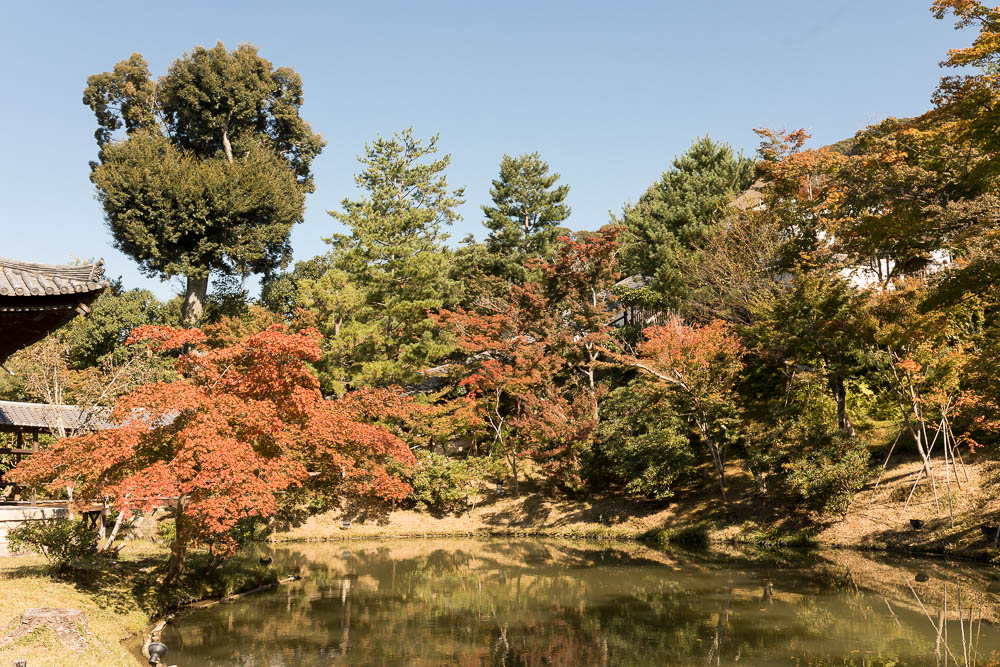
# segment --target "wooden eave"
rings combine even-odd
[[[15,352],[40,340],[78,315],[89,313],[89,305],[111,284],[104,278],[103,261],[92,264],[77,266],[65,266],[31,263],[0,258],[0,364]]]

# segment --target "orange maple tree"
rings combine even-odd
[[[557,341],[562,334],[556,317],[537,283],[511,287],[509,301],[492,313],[444,310],[433,316],[437,324],[454,335],[457,344],[468,356],[460,386],[465,393],[453,401],[451,418],[455,424],[483,431],[510,466],[516,495],[519,489],[519,471],[524,458],[539,458],[544,465],[551,463],[549,474],[563,483],[572,484],[565,474],[578,469],[571,445],[581,429],[590,425],[586,407],[575,401],[561,389],[556,377],[568,367]]]
[[[723,500],[728,502],[725,476],[727,432],[738,423],[740,408],[735,385],[743,366],[744,348],[729,326],[720,320],[714,320],[706,324],[689,324],[677,317],[672,317],[663,325],[644,329],[644,340],[639,344],[636,356],[618,356],[619,360],[652,376],[672,394],[677,407],[692,423],[711,454],[719,482]]]
[[[615,328],[611,323],[611,313],[615,311],[613,289],[621,276],[618,257],[622,227],[606,226],[597,232],[581,234],[576,238],[560,237],[560,244],[552,259],[538,264],[546,281],[547,297],[560,313],[560,324],[569,362],[583,374],[590,416],[595,426],[599,420],[599,399],[603,392],[596,378],[603,351],[613,343]]]
[[[178,380],[142,386],[119,400],[110,416],[115,427],[61,440],[25,461],[9,476],[19,483],[56,490],[72,486],[76,503],[110,502],[125,515],[165,505],[175,509],[176,531],[165,581],[178,578],[191,544],[208,543],[216,554],[225,556],[237,546],[231,532],[242,519],[273,517],[279,510],[280,493],[308,483],[337,493],[369,494],[385,500],[402,500],[412,489],[388,470],[392,463],[413,463],[412,453],[398,437],[371,419],[372,413],[393,402],[382,396],[371,402],[361,395],[334,401],[324,399],[310,363],[320,359],[319,334],[314,329],[292,332],[283,325],[274,325],[238,341],[212,348],[203,330],[140,326],[130,337],[131,344],[146,344],[153,352],[178,354],[175,365]]]

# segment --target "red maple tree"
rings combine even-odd
[[[705,324],[689,324],[677,317],[672,317],[662,326],[647,327],[644,331],[644,340],[638,345],[638,356],[618,356],[619,360],[652,375],[671,394],[678,409],[686,415],[709,450],[718,477],[723,500],[727,501],[725,470],[725,457],[727,430],[736,425],[740,410],[735,384],[743,367],[744,348],[727,324],[717,319]]]
[[[560,244],[553,258],[540,264],[545,281],[549,302],[557,306],[562,334],[569,362],[583,375],[590,418],[595,426],[599,420],[598,402],[602,392],[597,380],[597,373],[605,349],[613,343],[615,328],[611,323],[614,310],[612,303],[616,298],[612,291],[621,276],[617,257],[620,245],[619,238],[622,228],[607,226],[595,233],[583,233],[574,238],[566,236],[559,238]]]
[[[573,456],[568,446],[579,423],[577,406],[562,391],[557,380],[558,374],[566,368],[566,360],[552,343],[560,334],[557,321],[538,283],[512,287],[509,301],[493,312],[485,314],[460,310],[442,312],[434,317],[437,323],[455,336],[456,342],[469,356],[460,385],[465,391],[450,414],[454,423],[484,431],[511,468],[515,494],[519,491],[519,468],[525,458],[536,457],[544,451],[546,459],[556,456],[562,467],[575,467],[566,462]]]
[[[165,582],[178,578],[190,545],[210,543],[215,553],[226,555],[236,546],[231,532],[242,519],[274,517],[282,491],[308,483],[341,493],[369,494],[392,501],[404,498],[412,489],[386,468],[394,462],[413,463],[412,453],[399,438],[369,418],[389,400],[370,404],[364,397],[325,401],[310,363],[320,359],[319,334],[314,329],[292,332],[283,325],[275,325],[236,341],[213,348],[202,330],[143,326],[134,331],[129,342],[147,344],[153,352],[178,353],[175,369],[179,377],[175,381],[144,386],[118,400],[111,417],[115,427],[59,441],[25,461],[8,476],[19,483],[56,490],[72,486],[76,503],[109,501],[125,515],[165,504],[175,508],[176,530]]]

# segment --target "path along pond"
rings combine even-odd
[[[161,639],[169,646],[168,663],[184,667],[219,665],[708,665],[1000,665],[1000,569],[936,559],[901,559],[849,551],[791,554],[664,551],[633,545],[537,540],[411,540],[287,544],[265,550],[278,573],[302,575],[299,581],[185,614],[166,627]]]

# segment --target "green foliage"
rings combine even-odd
[[[722,219],[723,211],[737,195],[752,184],[754,176],[754,162],[736,153],[727,145],[715,142],[706,136],[695,141],[687,152],[675,158],[670,169],[640,197],[636,204],[626,206],[619,221],[629,232],[623,255],[623,264],[627,273],[642,275],[653,280],[653,288],[666,304],[675,303],[680,290],[677,258],[700,244],[709,230]]]
[[[210,322],[216,322],[224,318],[242,318],[248,316],[250,305],[250,297],[243,280],[236,276],[230,275],[221,275],[212,280],[212,289],[208,296],[205,313],[206,320]]]
[[[337,234],[327,240],[333,247],[330,270],[319,278],[301,283],[304,303],[319,314],[322,332],[329,338],[329,350],[324,362],[327,369],[341,369],[339,376],[323,378],[326,386],[386,385],[416,381],[418,371],[441,360],[454,349],[440,336],[428,314],[454,299],[455,284],[448,278],[450,254],[443,244],[447,236],[441,229],[460,218],[455,209],[462,203],[463,189],[449,190],[445,173],[451,156],[429,160],[437,151],[437,135],[425,143],[413,136],[412,127],[387,140],[381,136],[365,147],[365,154],[358,159],[365,168],[355,179],[364,192],[362,199],[342,201],[343,212],[330,212],[333,217],[348,227],[350,234]]]
[[[291,255],[289,240],[291,225],[303,219],[305,194],[314,190],[310,165],[325,143],[298,115],[303,101],[301,78],[289,68],[274,68],[248,43],[228,52],[221,43],[211,49],[199,47],[175,61],[166,75],[154,81],[143,58],[136,53],[111,71],[89,77],[83,100],[94,112],[99,126],[95,134],[100,149],[98,162],[91,163],[91,176],[117,248],[137,261],[142,271],[155,276],[183,275],[189,279],[184,318],[191,325],[200,316],[210,272],[240,275],[270,271],[286,264]]]
[[[490,194],[494,205],[481,207],[486,217],[484,224],[490,231],[486,244],[492,266],[492,274],[512,282],[522,282],[526,276],[525,267],[528,259],[534,257],[547,257],[560,231],[559,224],[569,217],[571,210],[564,202],[569,192],[569,185],[555,185],[559,178],[559,173],[549,173],[549,167],[536,152],[515,157],[505,155],[501,158],[499,177],[493,180]]]
[[[299,309],[306,308],[305,298],[302,289],[302,280],[315,280],[321,277],[330,267],[331,259],[325,255],[320,255],[308,260],[296,262],[293,270],[266,274],[262,280],[260,302],[262,306],[275,313],[291,318]]]
[[[811,530],[801,530],[787,531],[777,526],[771,525],[762,525],[755,521],[748,521],[742,525],[739,534],[733,539],[737,544],[771,548],[806,547],[813,545],[815,540]]]
[[[134,258],[148,275],[189,277],[186,299],[162,304],[147,292],[115,286],[93,304],[93,313],[11,360],[0,390],[13,397],[110,401],[104,382],[120,375],[131,387],[157,380],[162,369],[138,367],[132,376],[121,371],[137,360],[122,343],[136,326],[187,321],[201,302],[219,337],[284,321],[320,329],[323,356],[315,365],[324,392],[341,395],[359,387],[436,386],[404,429],[413,446],[471,436],[505,455],[516,482],[523,460],[562,489],[585,492],[601,488],[652,499],[670,498],[710,452],[724,497],[730,452],[751,475],[760,498],[821,512],[844,512],[869,475],[868,440],[901,425],[933,424],[949,418],[962,445],[994,444],[1000,431],[997,281],[1000,271],[997,136],[1000,12],[966,0],[935,0],[933,12],[981,30],[972,47],[950,51],[945,66],[984,66],[942,79],[931,112],[910,120],[887,119],[828,149],[806,150],[806,132],[758,130],[762,140],[757,163],[706,136],[695,141],[617,222],[624,228],[565,234],[568,189],[537,153],[502,157],[484,212],[485,241],[468,236],[454,252],[444,245],[464,196],[445,179],[451,156],[437,157],[438,136],[421,142],[410,129],[366,144],[356,182],[362,192],[330,214],[343,228],[328,239],[331,251],[285,270],[291,254],[289,234],[314,186],[310,167],[324,143],[300,117],[303,84],[295,73],[260,58],[253,46],[196,48],[156,81],[139,54],[90,79],[83,99],[97,117],[98,158],[91,175],[117,247]],[[421,450],[410,474],[414,504],[444,513],[465,509],[488,478],[504,474],[499,458],[452,459]],[[328,508],[333,497],[317,484],[284,495],[283,519]],[[788,541],[770,529],[751,525],[740,539],[757,544]],[[252,306],[243,280],[252,273],[264,273],[260,302],[270,314]],[[247,520],[227,537],[238,543],[259,538],[261,526]],[[642,315],[624,331],[610,327],[626,307]],[[914,427],[901,442],[926,446]],[[622,270],[641,279],[618,286]]]
[[[867,321],[863,296],[842,277],[830,271],[814,271],[792,275],[787,281],[785,289],[779,290],[767,313],[762,315],[754,333],[760,346],[767,349],[769,355],[782,359],[784,364],[800,371],[819,375],[825,382],[838,409],[837,427],[851,435],[854,429],[847,413],[847,379],[859,376],[866,370],[865,350]]]
[[[138,261],[141,270],[150,276],[205,275],[211,270],[239,274],[262,272],[285,263],[291,254],[288,239],[292,224],[302,221],[305,196],[285,160],[251,143],[240,159],[231,162],[223,156],[203,157],[178,147],[168,137],[158,133],[142,133],[102,148],[102,163],[90,174],[109,223],[116,248]]]
[[[596,460],[600,468],[591,472],[593,476],[606,475],[610,481],[632,495],[661,499],[672,496],[677,482],[689,477],[699,458],[692,445],[688,426],[678,414],[665,393],[654,388],[648,379],[640,376],[628,384],[614,389],[603,400],[601,406],[601,422],[596,432],[600,457]]]
[[[871,476],[869,451],[861,440],[830,431],[810,434],[802,453],[788,464],[788,484],[803,499],[807,506],[820,512],[846,514],[853,498]]]
[[[175,540],[176,536],[176,522],[172,519],[162,519],[157,525],[157,537],[169,544]]]
[[[466,510],[489,485],[506,474],[506,466],[502,460],[491,457],[471,457],[463,459],[452,459],[446,456],[424,450],[416,451],[417,464],[412,470],[408,481],[414,489],[410,497],[420,509],[429,509],[443,513],[455,512],[460,513]]]
[[[71,367],[77,370],[99,365],[109,354],[121,358],[125,353],[123,346],[131,331],[138,326],[153,324],[167,324],[164,305],[148,290],[135,289],[126,291],[122,289],[120,280],[115,283],[91,304],[89,316],[74,319],[64,329],[69,347],[68,362]]]
[[[669,528],[658,531],[652,535],[653,539],[663,547],[671,544],[693,547],[703,547],[708,545],[710,541],[710,525],[700,522],[694,522],[682,526]]]
[[[40,554],[51,564],[60,569],[97,558],[97,533],[81,521],[62,518],[55,518],[25,522],[8,533],[8,541],[10,549],[15,552],[25,550]]]

